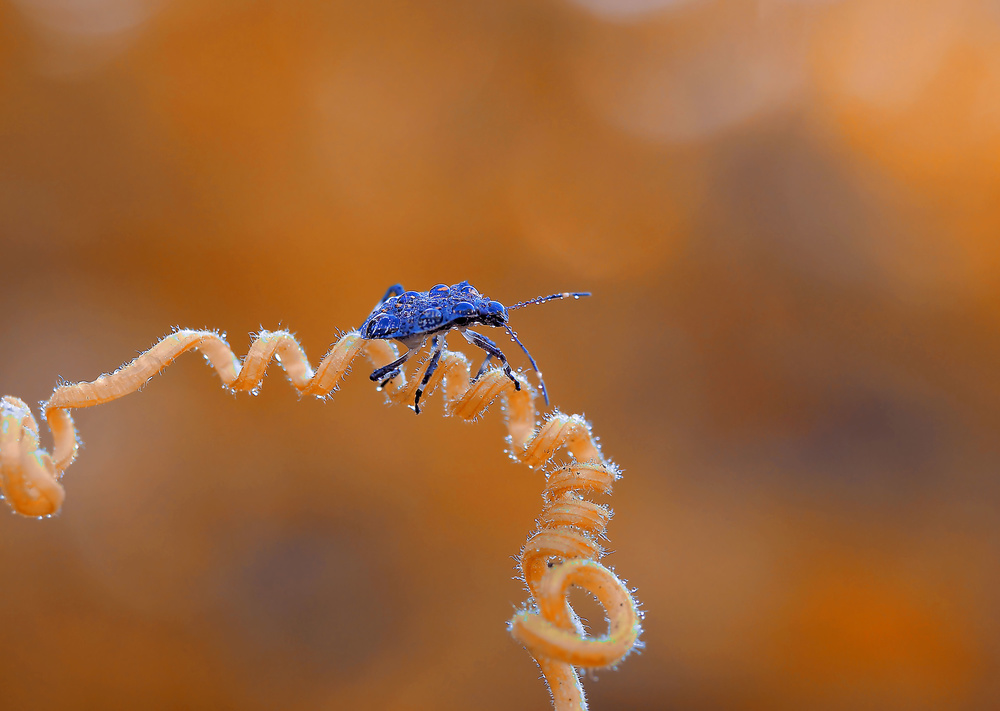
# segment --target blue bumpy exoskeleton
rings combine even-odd
[[[399,284],[391,287],[382,301],[373,311],[359,329],[363,337],[371,339],[395,339],[411,349],[418,348],[427,337],[455,328],[462,328],[476,324],[503,328],[507,321],[507,311],[502,304],[483,296],[466,280],[450,287],[440,283],[427,292],[403,291]]]
[[[439,283],[427,292],[405,291],[399,283],[389,288],[383,298],[359,328],[361,336],[368,339],[394,339],[406,347],[406,351],[395,361],[374,371],[369,378],[383,386],[400,374],[400,367],[429,337],[433,338],[433,350],[430,363],[415,394],[414,411],[419,414],[419,402],[424,388],[435,371],[445,346],[445,332],[455,328],[472,344],[486,351],[487,355],[475,378],[479,378],[485,371],[491,359],[497,358],[516,389],[520,391],[520,383],[514,375],[504,354],[492,340],[468,328],[474,325],[504,328],[524,351],[539,378],[540,388],[547,406],[548,397],[541,374],[533,358],[508,324],[507,308],[500,303],[482,295],[467,280],[451,286]],[[566,292],[515,304],[512,308],[573,296],[577,298],[590,294]]]

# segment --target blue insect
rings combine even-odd
[[[425,387],[436,369],[445,346],[446,331],[457,329],[468,342],[484,350],[487,355],[475,377],[477,379],[485,372],[492,358],[499,359],[506,374],[514,383],[516,391],[521,388],[500,348],[487,337],[468,328],[475,325],[503,328],[524,351],[539,379],[540,388],[547,406],[549,401],[542,376],[535,361],[508,323],[508,310],[568,297],[578,298],[591,295],[586,292],[566,292],[532,299],[507,307],[482,295],[466,280],[451,286],[439,283],[427,292],[406,291],[398,284],[392,286],[360,327],[361,336],[368,339],[395,339],[407,349],[397,360],[374,371],[369,378],[383,386],[400,374],[400,367],[429,337],[433,337],[431,361],[415,394],[414,411],[420,414],[419,401]]]

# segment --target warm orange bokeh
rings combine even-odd
[[[513,324],[544,370],[554,406],[587,415],[623,475],[613,494],[608,563],[629,580],[646,612],[643,652],[585,682],[594,709],[986,709],[998,706],[1000,472],[1000,8],[969,0],[755,0],[570,0],[500,3],[244,3],[215,0],[13,0],[0,6],[0,246],[7,303],[0,325],[0,393],[43,401],[61,378],[85,381],[112,370],[176,326],[224,329],[238,354],[259,328],[294,330],[315,363],[342,330],[357,327],[390,283],[421,289],[466,278],[505,303],[565,289],[591,290],[595,297],[512,312]],[[138,394],[76,415],[85,447],[64,480],[67,497],[61,516],[41,522],[6,516],[0,531],[4,608],[0,618],[0,706],[14,708],[547,708],[537,668],[503,628],[525,596],[511,565],[541,509],[542,476],[507,462],[499,413],[471,426],[442,418],[436,397],[420,417],[386,406],[358,369],[330,403],[300,400],[275,371],[258,397],[231,397],[197,357],[185,356]]]

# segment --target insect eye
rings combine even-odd
[[[443,315],[440,309],[433,308],[423,310],[418,319],[418,325],[423,330],[428,330],[439,324],[443,321]]]
[[[397,331],[400,323],[396,317],[384,314],[373,321],[369,322],[366,327],[363,334],[365,338],[374,339],[388,338]]]
[[[505,315],[505,307],[499,302],[495,301],[491,301],[481,308],[484,315],[493,316],[500,314]]]
[[[435,295],[447,294],[449,287],[444,284],[438,284],[430,289],[430,294]]]
[[[454,314],[460,316],[466,316],[473,315],[477,313],[475,306],[471,302],[465,301],[460,301],[452,305],[451,309]]]

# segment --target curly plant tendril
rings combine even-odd
[[[519,562],[531,597],[527,607],[509,622],[511,634],[533,654],[550,688],[557,711],[587,708],[577,669],[615,666],[634,648],[640,631],[639,614],[630,592],[613,572],[598,562],[604,552],[596,540],[604,533],[611,511],[582,497],[587,493],[610,493],[612,483],[619,475],[615,466],[604,460],[587,423],[581,416],[555,413],[537,428],[533,392],[519,372],[519,391],[502,369],[492,369],[472,381],[469,360],[461,353],[444,350],[436,370],[424,388],[427,394],[440,386],[447,414],[471,421],[478,419],[498,397],[504,397],[511,456],[532,468],[545,466],[564,447],[573,460],[549,474],[539,526],[522,550]],[[260,332],[241,362],[221,335],[215,331],[182,329],[170,334],[129,363],[92,381],[59,386],[41,408],[54,440],[51,454],[40,447],[37,422],[26,403],[11,395],[0,398],[0,492],[14,511],[25,516],[50,516],[60,510],[65,494],[59,479],[78,454],[79,442],[70,410],[102,404],[134,392],[188,350],[199,350],[231,391],[254,391],[259,388],[272,359],[279,363],[298,392],[324,398],[335,390],[357,356],[362,355],[377,369],[396,360],[397,348],[385,340],[366,340],[355,331],[344,334],[314,369],[296,338],[288,331]],[[571,584],[595,595],[606,611],[609,627],[606,636],[589,638],[567,599]],[[411,377],[403,370],[382,389],[390,403],[410,403],[429,362],[415,364]]]
[[[602,668],[616,665],[635,647],[640,632],[639,615],[631,593],[613,572],[598,562],[605,552],[596,540],[603,535],[612,513],[608,508],[582,498],[587,493],[610,494],[613,481],[621,476],[615,466],[603,458],[586,421],[580,416],[557,413],[548,419],[523,449],[519,457],[530,467],[548,462],[559,448],[565,447],[574,460],[550,473],[543,496],[544,504],[537,531],[528,540],[519,557],[523,577],[537,608],[520,612],[510,621],[510,633],[533,654],[548,684],[556,710],[586,709],[586,702],[576,668]],[[575,585],[594,595],[605,609],[609,626],[606,636],[589,639],[567,599],[569,585]]]

